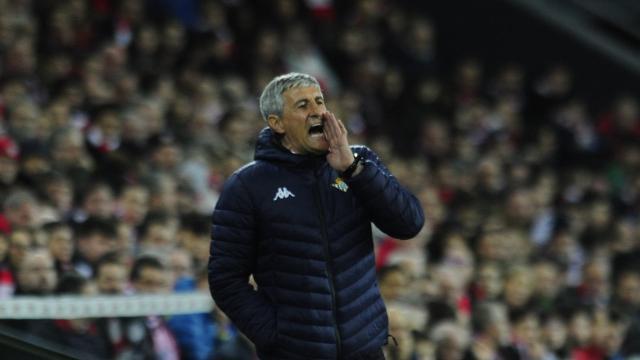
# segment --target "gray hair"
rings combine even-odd
[[[307,74],[297,73],[294,72],[278,76],[271,80],[264,89],[260,97],[260,111],[263,118],[267,122],[269,115],[273,115],[282,116],[284,107],[284,103],[282,95],[286,90],[293,88],[315,86],[320,88],[320,85],[316,78]]]

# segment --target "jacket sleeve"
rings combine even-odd
[[[416,236],[423,226],[425,221],[422,208],[416,197],[400,184],[382,163],[376,154],[366,147],[355,147],[353,151],[364,157],[363,170],[357,175],[346,181],[349,187],[357,198],[363,203],[365,208],[370,214],[373,223],[381,230],[390,236],[400,239],[408,239]]]
[[[252,288],[249,283],[249,277],[252,272],[256,257],[257,242],[255,234],[256,221],[253,204],[250,195],[239,176],[235,174],[227,182],[213,212],[213,218],[212,237],[208,267],[208,278],[211,293],[215,303],[246,336],[260,349],[268,348],[275,342],[276,332],[275,307],[263,296]]]

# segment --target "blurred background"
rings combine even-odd
[[[289,71],[307,72],[320,80],[331,110],[348,125],[351,143],[365,143],[376,151],[398,179],[420,197],[428,222],[417,238],[401,242],[377,232],[376,243],[380,288],[389,308],[390,332],[398,342],[385,347],[388,359],[626,359],[640,355],[640,225],[640,3],[633,0],[487,0],[483,1],[291,0],[254,1],[244,0],[0,0],[0,305],[29,296],[53,300],[60,295],[87,296],[207,292],[206,276],[211,212],[224,181],[236,169],[252,159],[256,135],[265,124],[259,116],[257,98],[270,78]],[[94,318],[0,319],[0,347],[13,357],[144,359],[255,359],[251,346],[216,309],[195,314],[120,316]]]

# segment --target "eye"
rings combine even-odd
[[[325,99],[317,99],[316,102],[318,105],[321,105],[325,103],[324,100]]]

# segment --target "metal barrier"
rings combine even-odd
[[[39,297],[23,296],[0,300],[0,319],[64,319],[110,317],[132,317],[150,315],[168,315],[207,312],[213,310],[213,302],[209,293],[179,293],[166,295],[98,296],[93,297],[83,296],[55,296]]]

